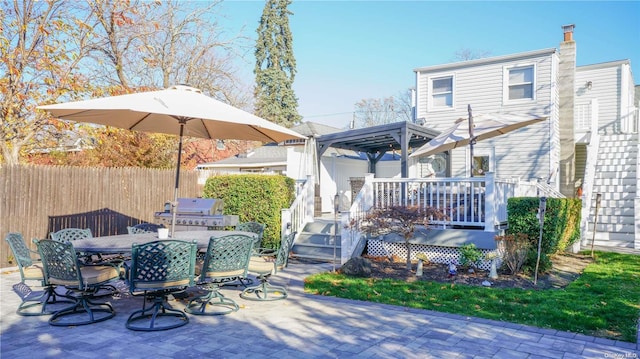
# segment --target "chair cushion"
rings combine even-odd
[[[26,267],[22,267],[24,277],[28,279],[38,280],[42,280],[44,275],[43,268],[41,264],[33,264],[33,265]]]
[[[83,286],[90,286],[106,282],[115,279],[119,278],[120,274],[120,270],[118,268],[111,266],[82,266],[80,268],[82,275],[84,281]],[[49,281],[53,284],[73,286],[77,286],[79,282],[75,281],[57,279],[52,277]]]
[[[235,277],[242,276],[244,273],[244,269],[239,269],[241,270],[223,271],[217,271],[207,272],[206,275],[208,277]],[[197,272],[201,272],[201,270],[197,269],[196,270]]]
[[[275,269],[275,264],[272,258],[259,257],[255,256],[256,257],[251,257],[249,264],[248,270],[254,273],[265,274],[274,273]]]
[[[185,280],[169,281],[155,281],[141,282],[137,282],[135,286],[137,290],[157,290],[174,288],[185,287],[190,285],[190,279],[183,279]]]

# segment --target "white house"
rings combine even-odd
[[[628,59],[584,66],[576,66],[577,45],[573,38],[574,25],[563,26],[564,38],[559,47],[509,55],[420,68],[415,69],[416,79],[416,116],[424,125],[441,131],[451,126],[455,119],[468,116],[468,105],[474,113],[511,113],[532,114],[549,117],[547,121],[522,128],[516,131],[477,143],[474,148],[474,162],[487,164],[490,171],[501,177],[515,176],[525,180],[541,179],[568,197],[582,196],[584,201],[582,230],[584,244],[595,238],[595,244],[640,249],[640,200],[638,194],[638,114],[633,77]],[[469,175],[469,149],[465,147],[450,151],[438,162],[446,164],[446,170],[442,169],[440,176],[460,177]],[[594,210],[597,193],[601,199],[597,219]],[[430,159],[419,158],[413,166],[417,168]],[[593,235],[594,221],[597,234]]]

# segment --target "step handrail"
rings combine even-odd
[[[297,187],[297,193],[296,197],[289,208],[283,209],[281,211],[281,236],[287,235],[290,233],[297,233],[296,237],[300,234],[307,223],[313,222],[314,206],[314,199],[315,181],[314,176],[308,175],[306,180],[301,185]],[[297,238],[294,238],[294,243]]]

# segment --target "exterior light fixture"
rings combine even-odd
[[[591,90],[593,85],[592,82],[593,81],[587,81],[585,85],[585,86],[587,90]]]

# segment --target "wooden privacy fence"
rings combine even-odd
[[[154,221],[154,212],[163,210],[165,202],[173,199],[175,183],[175,170],[165,170],[142,168],[97,168],[58,166],[17,165],[0,167],[0,184],[2,196],[0,202],[0,268],[16,266],[7,243],[4,239],[9,232],[18,232],[22,233],[28,245],[35,250],[31,238],[46,238],[49,232],[68,227],[90,228],[96,236],[125,233],[127,225]],[[195,171],[181,171],[179,197],[199,197],[203,193]]]

